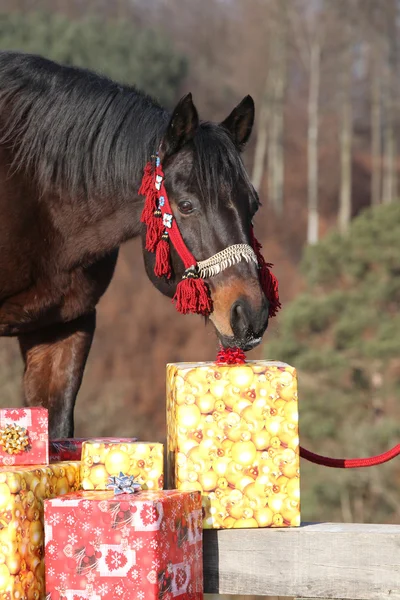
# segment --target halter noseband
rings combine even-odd
[[[159,157],[157,156],[155,162],[149,161],[145,168],[139,194],[144,195],[146,199],[140,221],[147,225],[145,248],[148,252],[155,252],[156,257],[154,272],[157,277],[171,278],[170,247],[169,242],[171,242],[183,262],[185,269],[182,279],[178,284],[173,300],[178,311],[184,314],[195,313],[207,316],[211,314],[213,309],[209,287],[204,280],[213,277],[225,269],[244,260],[258,265],[260,284],[269,302],[269,316],[275,316],[281,306],[279,299],[278,284],[277,280],[270,270],[271,264],[266,263],[261,253],[261,245],[254,236],[253,227],[251,227],[251,246],[247,244],[238,244],[232,245],[205,260],[197,262],[187,247],[182,237],[170,205],[164,184],[164,175]]]

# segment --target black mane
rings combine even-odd
[[[113,191],[132,196],[137,190],[137,183],[144,165],[153,153],[169,118],[169,114],[151,98],[133,87],[118,84],[105,77],[80,68],[62,66],[42,57],[11,52],[0,52],[0,120],[0,142],[13,148],[13,168],[33,170],[43,191],[55,188],[72,196],[82,192],[92,196],[104,195]]]
[[[12,149],[14,170],[23,169],[34,174],[42,191],[55,190],[71,197],[81,195],[94,198],[118,194],[131,199],[136,195],[144,166],[156,149],[169,120],[169,114],[156,101],[132,86],[121,85],[105,77],[81,68],[63,66],[42,57],[14,52],[0,52],[0,142]],[[212,123],[202,122],[194,138],[194,160],[192,173],[205,199],[215,205],[217,191],[223,184],[230,192],[240,179],[247,185],[251,196],[258,201],[239,154],[228,132]]]

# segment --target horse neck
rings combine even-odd
[[[167,116],[166,113],[154,107],[147,107],[147,111],[153,110],[151,116],[152,126],[149,132],[142,130],[133,131],[133,143],[136,143],[136,150],[129,175],[129,185],[130,193],[124,190],[122,185],[105,183],[104,192],[98,193],[94,196],[83,194],[58,204],[56,211],[57,219],[59,223],[58,230],[62,229],[65,242],[64,249],[65,262],[68,267],[90,261],[118,247],[124,242],[139,235],[141,228],[141,215],[144,203],[144,198],[138,194],[146,162],[155,151],[159,143]],[[123,162],[124,157],[116,155],[114,169],[118,168],[119,161]],[[154,124],[154,118],[158,121],[156,128]]]
[[[63,252],[62,262],[66,268],[89,263],[117,248],[124,242],[139,235],[141,228],[140,220],[144,199],[136,196],[129,202],[125,199],[120,199],[103,197],[97,198],[95,210],[89,209],[94,203],[86,202],[73,202],[58,210],[56,215],[57,229],[62,232],[63,242],[62,246]]]

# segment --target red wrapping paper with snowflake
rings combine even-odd
[[[6,466],[17,465],[47,465],[49,461],[48,418],[48,410],[41,407],[34,407],[32,408],[18,408],[0,409],[0,465]]]
[[[181,492],[173,490],[114,495],[113,491],[82,491],[69,494],[61,498],[45,501],[45,540],[46,588],[47,600],[114,600],[131,598],[137,600],[203,600],[202,545],[202,522],[201,497],[198,492]]]

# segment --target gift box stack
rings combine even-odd
[[[202,519],[201,494],[197,491],[164,490],[163,457],[163,444],[139,442],[130,439],[112,439],[84,439],[81,444],[81,461],[80,466],[81,490],[59,498],[47,499],[44,504],[46,568],[46,591],[48,600],[90,600],[134,598],[138,600],[203,600],[202,555]],[[57,441],[59,448],[70,450],[74,442]]]
[[[203,529],[291,527],[300,525],[298,407],[296,370],[287,364],[271,361],[246,361],[243,356],[227,352],[215,362],[167,364],[167,399],[168,489],[164,489],[163,444],[139,441],[133,438],[92,438],[47,441],[47,411],[40,409],[0,410],[0,597],[13,599],[90,600],[134,598],[138,600],[201,600],[203,596],[202,550]]]
[[[208,529],[300,526],[300,494],[297,379],[296,370],[287,364],[274,361],[246,361],[242,352],[222,352],[216,362],[168,364],[167,372],[168,487],[184,490],[196,490],[202,493],[203,509],[203,528]]]
[[[79,489],[80,475],[80,462],[56,462],[48,465],[48,411],[40,407],[19,409],[0,409],[0,597],[6,599],[41,599],[45,597],[44,528],[44,516],[43,503],[45,499],[59,496]]]

